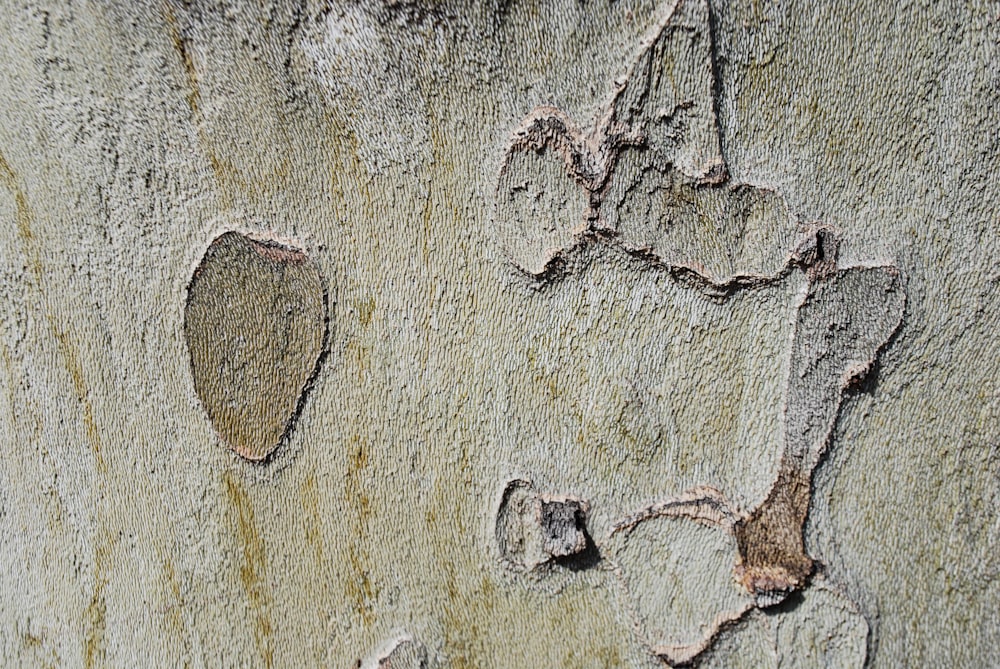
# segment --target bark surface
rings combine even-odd
[[[62,2],[4,0],[0,23],[0,664],[25,666],[642,667],[998,666],[1000,661],[1000,240],[1000,11],[994,2],[816,3],[799,0],[454,1],[450,0]]]

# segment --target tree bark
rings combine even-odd
[[[131,3],[26,1],[0,10],[0,389],[0,661],[17,666],[650,667],[992,666],[1000,663],[1000,520],[1000,224],[1000,11],[991,3],[811,3],[798,0],[623,0],[618,2],[403,0]]]

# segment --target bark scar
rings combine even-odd
[[[783,445],[777,475],[766,497],[746,512],[732,506],[722,492],[705,485],[636,511],[615,523],[601,546],[620,541],[626,547],[640,527],[657,520],[677,524],[692,521],[733,549],[734,561],[727,578],[737,581],[741,595],[723,611],[700,621],[702,636],[697,642],[650,638],[652,622],[636,613],[640,634],[649,648],[668,665],[693,663],[727,625],[732,625],[753,609],[770,607],[809,584],[815,564],[804,548],[803,531],[811,504],[813,472],[828,447],[845,392],[873,368],[875,360],[902,323],[906,295],[899,271],[892,265],[839,265],[840,237],[834,225],[801,221],[792,214],[784,197],[771,189],[729,182],[716,116],[717,84],[710,11],[706,0],[678,0],[650,33],[594,126],[582,129],[561,109],[543,105],[532,110],[513,132],[498,179],[494,228],[506,259],[540,289],[553,284],[583,263],[593,245],[608,245],[706,295],[723,300],[738,291],[783,281],[794,272],[803,272],[807,286],[794,310],[795,327],[789,349],[789,376],[785,395]],[[637,613],[648,594],[625,585]],[[502,546],[511,537],[498,521],[497,537]],[[649,550],[668,552],[675,546],[654,544]],[[633,569],[649,571],[650,567],[639,559]],[[636,575],[620,571],[624,582]]]
[[[828,270],[810,285],[797,306],[795,331],[791,343],[789,374],[784,410],[784,443],[776,478],[764,500],[746,513],[733,506],[719,490],[703,485],[676,497],[650,504],[614,523],[607,539],[626,540],[641,525],[657,519],[687,520],[719,530],[735,541],[735,561],[731,574],[747,597],[746,604],[736,604],[716,615],[704,628],[706,634],[698,644],[646,640],[652,650],[670,666],[693,663],[711,644],[725,626],[738,620],[751,609],[773,607],[792,593],[808,586],[816,564],[805,548],[803,534],[811,502],[813,473],[829,446],[845,393],[873,368],[878,355],[888,345],[902,323],[906,296],[900,272],[893,266],[860,266]],[[621,568],[617,569],[636,607],[641,608],[642,593],[633,593]]]
[[[661,270],[713,297],[726,297],[734,291],[778,281],[799,267],[815,280],[836,268],[837,236],[833,226],[798,221],[783,198],[773,190],[729,181],[715,110],[716,80],[710,13],[706,0],[679,0],[650,33],[594,125],[580,128],[566,112],[546,104],[533,109],[513,131],[498,179],[493,231],[507,260],[538,288],[551,284],[572,270],[576,259],[597,243],[618,247],[638,261]]]

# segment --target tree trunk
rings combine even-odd
[[[2,7],[0,75],[0,436],[0,658],[5,666],[633,667],[986,666],[1000,664],[1000,520],[1000,247],[1000,14],[995,4],[689,0],[553,1],[359,0],[355,2],[26,2]]]

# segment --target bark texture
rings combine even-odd
[[[1000,242],[1000,13],[996,3],[764,0],[460,1],[455,0],[66,2],[4,0],[0,19],[0,664],[25,666],[644,667],[994,666],[1000,663]]]

